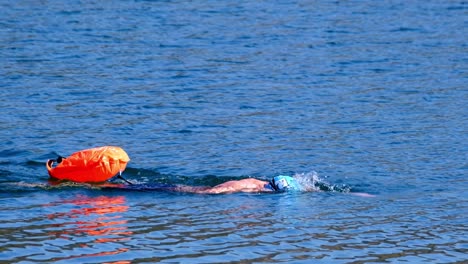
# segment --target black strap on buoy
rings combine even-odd
[[[52,168],[52,167],[55,161],[58,165],[59,164],[65,159],[66,159],[66,158],[59,155],[57,158],[58,159],[51,159],[47,161],[48,166]]]
[[[65,159],[67,158],[60,156],[58,156],[56,160],[57,163],[59,164]]]

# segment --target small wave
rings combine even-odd
[[[329,183],[324,179],[319,177],[318,173],[314,171],[306,173],[297,173],[293,176],[303,188],[303,191],[317,191],[336,192],[347,193],[351,191],[351,187],[344,185],[338,185]]]
[[[53,181],[49,180],[48,182],[36,183],[20,181],[22,182],[11,182],[3,185],[8,186],[10,190],[14,190],[14,189],[23,191],[40,189],[47,190],[51,190],[69,188],[75,188],[80,187],[78,188],[96,189],[100,189],[100,184],[83,183],[79,183],[68,181]]]

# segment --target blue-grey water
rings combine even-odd
[[[0,0],[0,262],[5,263],[346,263],[466,263],[468,259],[468,154],[468,42],[468,5],[467,1],[306,1],[132,1],[16,1]],[[66,156],[78,150],[104,145],[120,145],[132,158],[124,176],[132,182],[208,185],[249,177],[267,179],[280,174],[313,177],[322,185],[321,191],[304,193],[204,195],[143,191],[107,190],[94,185],[50,182],[44,162],[59,155]],[[376,197],[361,197],[354,193],[369,193]]]

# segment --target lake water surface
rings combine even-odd
[[[468,163],[468,55],[468,4],[464,1],[92,1],[0,1],[0,263],[261,263],[466,263],[468,250]],[[131,181],[147,184],[158,183],[213,185],[229,180],[251,177],[268,180],[279,173],[313,178],[322,191],[304,193],[201,195],[148,191],[108,190],[96,185],[49,182],[45,160],[104,144],[124,147],[131,159],[124,176]],[[376,197],[353,196],[359,191]]]

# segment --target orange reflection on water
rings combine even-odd
[[[85,248],[99,249],[98,244],[120,242],[130,240],[133,232],[127,229],[128,220],[124,219],[122,214],[129,210],[124,196],[99,196],[95,197],[81,196],[77,196],[76,198],[63,200],[45,206],[63,207],[63,205],[72,205],[76,207],[67,212],[60,212],[47,215],[49,219],[57,220],[53,226],[61,230],[50,233],[58,237],[72,240],[75,236],[81,236],[84,234],[93,238],[89,243],[81,243],[78,247]],[[120,254],[128,251],[129,249],[125,247],[119,247],[114,250],[110,250],[93,253],[89,253],[74,255],[63,259],[70,259],[75,258],[114,255]],[[119,261],[114,263],[130,263],[127,261]]]

